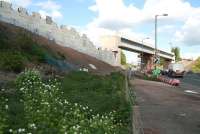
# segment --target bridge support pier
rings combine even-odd
[[[154,61],[153,63],[154,59],[154,55],[148,54],[144,53],[146,54],[143,54],[142,58],[141,62],[142,60],[141,70],[144,70],[149,71],[153,69],[154,67]]]

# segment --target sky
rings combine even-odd
[[[169,52],[171,48],[176,46],[180,48],[182,58],[191,58],[196,59],[200,54],[200,0],[4,0],[12,2],[15,5],[21,6],[26,8],[30,11],[36,11],[42,14],[43,18],[46,15],[52,16],[53,20],[59,24],[62,24],[74,27],[79,31],[86,34],[96,46],[100,46],[99,42],[99,38],[103,35],[112,35],[117,33],[126,35],[132,37],[136,38],[139,40],[149,37],[150,39],[144,41],[152,44],[154,47],[154,21],[155,15],[160,15],[164,13],[169,14],[166,17],[162,16],[158,16],[158,48],[165,51]],[[128,62],[136,62],[137,55],[126,51]]]

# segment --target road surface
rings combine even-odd
[[[184,93],[185,89],[177,88],[163,83],[148,81],[137,79],[130,82],[134,85],[134,89],[136,93],[136,98],[137,96],[136,102],[139,108],[140,115],[142,123],[142,127],[144,131],[144,134],[200,134],[200,94],[193,94],[185,92]]]
[[[189,90],[197,92],[200,94],[200,75],[198,74],[192,73],[188,73],[190,74],[187,74],[183,77],[185,78],[180,78],[178,79],[182,82],[181,83],[180,87],[183,89],[187,88],[187,91],[189,88]]]

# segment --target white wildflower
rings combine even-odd
[[[5,109],[8,109],[9,108],[8,105],[5,105]]]
[[[12,132],[14,131],[11,129],[9,129],[10,134]]]

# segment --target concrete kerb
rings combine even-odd
[[[130,80],[132,79],[128,79],[128,71],[124,74],[126,74],[126,95],[131,104],[131,113],[130,118],[131,116],[131,123],[132,123],[130,127],[131,127],[131,129],[130,133],[133,134],[144,134],[143,127],[142,128],[142,123],[140,115],[139,109],[137,105],[135,105],[136,97],[134,96],[136,96],[131,85],[130,84]]]

